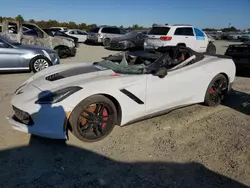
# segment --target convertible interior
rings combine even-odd
[[[182,67],[196,62],[199,61],[204,58],[204,54],[198,53],[189,48],[185,47],[173,46],[175,47],[161,47],[155,50],[147,51],[131,51],[123,52],[113,55],[111,55],[107,57],[103,57],[104,60],[114,62],[114,63],[126,66],[140,65],[144,65],[150,68],[151,69],[156,69],[162,67],[166,68],[168,70],[172,70],[177,69]]]

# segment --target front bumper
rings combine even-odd
[[[91,36],[87,37],[86,43],[87,42],[98,44],[102,43],[104,41],[102,39],[96,36]]]
[[[65,128],[67,126],[65,125],[67,118],[67,112],[71,112],[61,105],[54,106],[48,105],[26,104],[28,105],[22,104],[23,107],[17,106],[19,107],[13,106],[14,109],[17,108],[21,111],[25,112],[30,119],[30,124],[23,120],[27,120],[27,118],[20,118],[14,111],[14,115],[7,118],[9,122],[12,126],[12,128],[21,132],[32,134],[43,137],[54,139],[67,139],[67,132]]]
[[[128,49],[128,45],[123,43],[118,43],[114,44],[110,44],[109,46],[104,46],[104,48],[112,50],[124,50]]]
[[[66,132],[58,131],[54,131],[54,129],[50,130],[44,130],[46,129],[42,126],[38,124],[34,124],[33,126],[29,126],[18,121],[13,117],[7,117],[7,119],[12,126],[13,129],[18,131],[35,135],[47,138],[54,139],[67,139],[67,135]]]

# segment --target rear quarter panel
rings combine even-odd
[[[216,76],[218,74],[222,73],[228,76],[229,83],[233,83],[235,79],[236,71],[235,63],[234,63],[232,59],[226,58],[222,58],[210,56],[208,56],[208,63],[205,64],[205,68],[208,73],[212,75],[211,76],[212,78]]]

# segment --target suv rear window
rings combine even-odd
[[[190,36],[194,36],[193,29],[194,28],[188,27],[184,27],[180,28],[177,28],[174,34],[175,35],[179,35]]]
[[[154,27],[147,33],[150,35],[167,35],[170,29],[169,27]]]
[[[106,27],[102,29],[102,33],[106,33],[115,34],[120,34],[120,32],[119,28],[114,28],[116,27],[112,28],[114,27]]]
[[[93,28],[89,30],[89,32],[94,33],[98,33],[100,28],[98,27],[94,28]]]

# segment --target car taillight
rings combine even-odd
[[[173,37],[166,36],[162,36],[161,35],[160,40],[166,41],[170,41],[172,38]]]

